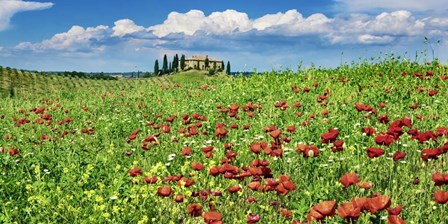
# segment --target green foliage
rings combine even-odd
[[[181,70],[184,70],[186,65],[185,64],[185,56],[183,53],[180,60],[180,66]]]
[[[391,196],[391,208],[402,204],[403,210],[399,216],[409,223],[446,223],[446,204],[436,204],[433,194],[436,190],[447,191],[446,185],[436,186],[431,179],[434,172],[446,173],[446,152],[436,160],[423,161],[421,150],[427,148],[442,148],[448,140],[443,134],[422,144],[408,134],[409,128],[404,126],[402,137],[388,147],[375,144],[375,137],[382,132],[388,132],[391,123],[406,116],[411,119],[413,129],[436,132],[438,127],[446,126],[448,98],[446,78],[448,68],[438,63],[419,64],[393,56],[388,58],[343,65],[334,69],[312,67],[299,70],[274,71],[239,78],[223,75],[208,76],[206,71],[193,70],[168,76],[143,79],[98,80],[58,75],[44,75],[26,71],[15,74],[3,72],[0,82],[0,88],[8,88],[14,85],[15,98],[0,98],[0,122],[2,126],[0,138],[0,223],[201,223],[204,217],[191,217],[186,210],[189,203],[199,203],[205,213],[213,207],[222,214],[224,223],[247,223],[248,214],[260,214],[260,223],[290,223],[294,220],[305,221],[311,207],[322,201],[333,200],[340,206],[356,197],[370,197],[379,194]],[[238,168],[237,175],[243,174],[248,166],[252,172],[254,159],[266,160],[272,173],[272,179],[262,176],[243,178],[225,178],[224,173],[214,177],[209,174],[210,169],[226,162]],[[296,186],[284,196],[273,191],[249,190],[249,183],[258,179],[264,188],[269,182],[277,185],[281,175],[287,175]],[[333,144],[324,144],[320,135],[330,128],[338,128],[340,133],[336,140],[344,140],[343,151],[332,153]],[[357,186],[344,187],[340,182],[342,175],[355,171],[361,180],[374,183],[371,189],[361,189]],[[252,152],[251,143],[265,141],[269,147],[279,141],[282,157],[274,157],[262,150],[258,155]],[[389,213],[385,210],[371,215],[369,211],[361,212],[357,223],[386,222]],[[307,158],[297,151],[299,144],[314,145],[319,149],[319,156]],[[182,181],[167,182],[162,179],[173,175],[182,176],[195,181],[191,187],[182,186]],[[374,159],[367,157],[366,148],[376,146],[386,151],[384,155]],[[370,105],[376,109],[377,113],[359,112],[354,108],[357,102]],[[170,197],[160,197],[157,192],[161,186],[171,186],[173,193]],[[337,213],[332,217],[327,217],[324,223],[347,223]],[[279,140],[272,140],[273,133],[264,130],[271,125],[281,131]],[[361,129],[371,125],[377,133],[371,137],[363,135]],[[52,123],[40,123],[44,115],[35,111],[43,108],[43,113],[51,115]],[[396,151],[406,152],[407,156],[399,161],[393,161],[392,156]],[[222,137],[215,136],[217,128],[223,124],[228,133]],[[202,148],[210,145],[214,146],[213,157],[207,157]],[[129,170],[141,167],[142,176],[130,177]],[[292,218],[282,217],[278,208],[290,209]],[[389,124],[380,123],[377,118],[386,113],[391,120]],[[158,181],[149,185],[141,179],[157,175]],[[225,110],[238,105],[237,116],[233,117]],[[234,194],[229,193],[228,188],[238,184],[242,190]],[[177,203],[172,200],[179,194],[185,195],[186,202]],[[154,139],[147,151],[141,148],[146,139]],[[187,146],[193,150],[190,156],[184,156],[180,153]],[[204,164],[203,170],[193,170],[192,162]],[[203,200],[208,190],[221,192],[221,196],[209,195]],[[195,113],[206,117],[204,122],[193,118]],[[19,126],[17,121],[26,117],[30,122]],[[198,129],[198,135],[187,135],[190,129]],[[9,149],[18,149],[18,155],[10,155]],[[288,132],[287,126],[295,126],[296,132]],[[428,92],[436,89],[439,93],[429,97]],[[256,203],[247,203],[249,197],[255,197]],[[409,107],[417,102],[421,105],[413,110]],[[232,149],[225,149],[225,143],[231,143]],[[193,192],[199,192],[200,196],[192,197]],[[321,113],[328,108],[328,115]],[[421,182],[415,184],[417,176]]]
[[[213,76],[214,75],[216,71],[215,68],[211,68],[213,69],[209,69],[208,74],[209,76]]]
[[[209,60],[207,55],[204,63],[205,65],[205,69],[208,69],[209,67]]]
[[[155,76],[158,76],[160,74],[159,67],[159,63],[157,59],[156,58],[154,65],[154,72]]]
[[[164,75],[168,73],[168,62],[166,54],[165,54],[163,59],[163,63],[162,68],[161,75]]]

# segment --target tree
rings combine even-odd
[[[224,71],[225,70],[225,66],[224,61],[221,61],[221,70]]]
[[[226,67],[226,72],[229,76],[231,72],[231,68],[229,60]]]
[[[208,69],[209,65],[209,60],[207,55],[204,63],[205,63],[205,69]]]
[[[179,61],[178,54],[176,54],[173,59],[172,66],[174,72],[177,72],[178,70],[179,65]]]
[[[143,78],[149,78],[151,76],[150,72],[146,72],[143,74]]]
[[[185,56],[183,53],[180,60],[180,64],[181,70],[184,70],[185,68]]]
[[[169,62],[168,73],[171,73],[173,70],[172,62]]]
[[[165,53],[163,60],[162,71],[162,75],[167,74],[168,72],[168,62],[166,54]]]
[[[154,68],[154,72],[155,76],[158,76],[159,74],[159,63],[157,59],[155,61]]]

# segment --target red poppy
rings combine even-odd
[[[360,181],[356,173],[346,173],[341,177],[340,181],[346,188],[350,186],[359,182]]]
[[[446,204],[448,201],[448,192],[445,192],[441,190],[436,190],[434,193],[434,198],[435,202],[436,202],[440,204]]]
[[[204,153],[211,152],[213,151],[214,147],[212,146],[205,146],[207,147],[203,147],[201,148]]]
[[[283,217],[290,219],[292,218],[292,211],[285,208],[280,208],[279,211],[280,211],[280,215]]]
[[[12,148],[11,147],[8,151],[10,156],[14,156],[19,154],[19,153],[18,149]]]
[[[304,157],[308,158],[309,157],[316,157],[318,156],[320,151],[319,150],[316,146],[308,146],[303,144],[299,144],[296,150],[297,153],[301,152],[302,153]]]
[[[357,183],[358,188],[365,189],[370,189],[373,185],[373,183],[369,181],[361,181]]]
[[[219,175],[220,172],[218,167],[217,166],[213,166],[215,167],[210,168],[209,173],[210,175],[215,176]]]
[[[389,215],[399,215],[402,211],[402,205],[399,205],[394,208],[388,208],[387,210]]]
[[[409,108],[414,110],[418,108],[419,106],[417,101],[416,103],[410,106],[409,107]]]
[[[357,206],[353,203],[351,202],[346,202],[339,206],[338,206],[337,210],[338,216],[347,220],[347,222],[350,222],[355,221],[359,218],[361,210],[361,208]]]
[[[397,215],[389,215],[388,218],[387,224],[405,224],[405,221],[402,219]]]
[[[436,90],[430,90],[428,93],[428,95],[432,97],[433,96],[437,94],[439,92]]]
[[[288,126],[286,130],[291,133],[295,132],[296,131],[296,127],[292,125],[290,126]]]
[[[257,181],[258,182],[250,182],[248,185],[248,186],[251,190],[256,191],[260,189],[261,185],[261,183]]]
[[[139,176],[142,175],[141,169],[139,168],[135,168],[131,169],[128,173],[131,177]]]
[[[351,202],[352,202],[354,206],[358,207],[362,211],[367,209],[367,203],[369,199],[370,198],[360,197],[355,197],[357,198],[353,198]]]
[[[367,149],[367,154],[369,158],[374,158],[384,155],[385,151],[383,149],[374,147],[371,147]]]
[[[198,171],[202,170],[204,167],[204,165],[198,162],[194,161],[192,164],[192,169]]]
[[[382,109],[386,107],[387,106],[386,103],[382,102],[379,104],[380,109],[381,108]]]
[[[202,215],[202,206],[200,204],[196,203],[191,203],[193,204],[188,204],[187,209],[187,211],[190,216],[197,217]]]
[[[192,151],[193,150],[189,147],[184,147],[186,148],[183,148],[181,153],[183,157],[184,156],[188,156],[191,155]]]
[[[241,187],[237,184],[235,185],[234,185],[228,188],[228,192],[231,193],[235,193],[241,190]]]
[[[258,214],[251,214],[251,213],[247,215],[247,222],[248,224],[257,223],[260,219],[260,215]]]
[[[394,153],[393,158],[394,161],[397,161],[406,157],[406,153],[397,151],[397,152]]]
[[[252,143],[250,146],[250,149],[253,153],[258,154],[261,152],[261,144],[257,142],[254,142],[256,143]]]
[[[383,114],[379,116],[378,119],[379,122],[385,124],[389,123],[390,120],[389,119],[387,115],[388,114]]]
[[[307,216],[307,218],[308,222],[317,221],[324,219],[326,217],[330,217],[334,216],[335,212],[336,201],[325,201],[321,202],[311,208],[309,213]]]
[[[373,136],[375,133],[375,131],[373,127],[369,126],[370,127],[362,128],[362,132],[366,134],[368,136]]]
[[[442,152],[438,149],[440,148],[430,148],[428,149],[426,148],[421,151],[421,156],[422,160],[427,161],[429,159],[438,159],[438,157],[443,151]]]
[[[247,198],[246,201],[246,202],[250,204],[255,203],[258,201],[253,197],[251,196]]]
[[[203,217],[205,222],[209,224],[210,223],[215,223],[219,221],[221,221],[222,217],[222,214],[218,212],[214,211],[210,211],[205,213],[204,212]]]
[[[153,177],[146,177],[142,178],[142,181],[149,184],[153,184],[157,182],[158,180],[159,179],[155,176],[151,176]]]
[[[335,141],[339,134],[339,131],[335,129],[331,128],[330,128],[328,132],[321,135],[322,143],[329,143]]]
[[[163,197],[167,197],[171,195],[172,194],[172,190],[170,186],[168,185],[161,187],[158,188],[157,193],[159,196]]]
[[[219,138],[223,138],[228,134],[228,130],[227,130],[222,127],[220,127],[216,129],[215,132],[215,136]]]
[[[371,213],[372,214],[376,213],[377,211],[381,211],[389,207],[391,203],[390,197],[389,196],[381,195],[377,195],[373,197],[368,199],[367,203],[366,201],[366,206],[367,208]]]
[[[435,183],[435,186],[441,186],[447,184],[448,184],[448,174],[443,174],[439,172],[437,172],[432,175],[432,181],[436,182]]]
[[[386,145],[388,147],[396,140],[393,136],[386,133],[381,133],[375,138],[375,142],[380,145]]]
[[[343,140],[338,140],[333,142],[333,148],[332,146],[331,151],[335,153],[343,150],[344,142]]]
[[[182,185],[186,187],[189,187],[193,185],[195,181],[193,179],[189,179],[185,177],[181,177],[177,182],[178,187],[179,186],[183,186]]]
[[[176,195],[176,197],[174,199],[175,202],[180,203],[184,201],[184,196],[181,194],[180,194]]]

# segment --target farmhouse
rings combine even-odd
[[[207,56],[193,56],[190,58],[186,58],[185,61],[185,67],[187,68],[203,70],[207,70],[211,68],[222,69],[223,65],[223,62],[220,60],[215,59]],[[208,68],[206,65],[206,61],[208,58]]]

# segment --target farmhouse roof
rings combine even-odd
[[[208,60],[211,62],[221,62],[221,60],[215,59],[207,56],[199,55],[201,56],[192,56],[191,58],[187,58],[184,60],[195,61],[206,61],[204,60],[208,57]]]

